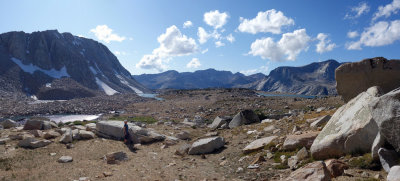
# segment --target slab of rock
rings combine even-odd
[[[380,97],[370,104],[370,108],[372,109],[372,117],[378,125],[381,138],[387,142],[394,147],[396,151],[400,153],[400,116],[399,112],[400,108],[400,87]]]
[[[325,124],[330,120],[331,116],[330,115],[326,115],[321,117],[320,117],[315,120],[315,121],[310,124],[311,129],[312,128],[316,128],[321,126]]]
[[[84,130],[79,130],[79,139],[91,139],[95,138],[95,134],[93,132]]]
[[[189,133],[185,131],[183,131],[179,132],[177,135],[176,133],[176,137],[182,140],[185,140],[190,139],[190,134]]]
[[[400,167],[398,164],[397,166],[393,166],[390,170],[388,175],[387,176],[387,181],[400,181]]]
[[[384,148],[380,148],[378,151],[379,159],[381,163],[382,166],[386,172],[389,172],[391,167],[398,164],[399,162],[399,156],[396,151],[392,150],[389,150]]]
[[[345,101],[348,102],[362,92],[373,86],[379,86],[382,90],[384,94],[400,86],[400,60],[388,60],[382,57],[377,57],[370,59],[365,59],[359,62],[349,63],[344,64],[338,67],[335,71],[335,79],[337,83],[336,87],[338,94],[342,96]]]
[[[28,119],[25,124],[23,129],[26,130],[41,130],[43,125],[43,120],[32,120]]]
[[[98,136],[103,137],[110,138],[118,140],[123,140],[124,138],[124,131],[123,133],[124,122],[122,121],[101,121],[96,123],[96,128]],[[129,133],[131,137],[132,142],[135,144],[140,143],[138,133],[145,134],[147,134],[147,130],[144,129],[140,127],[130,123],[128,123],[129,131]]]
[[[26,138],[24,139],[20,141],[19,140],[18,146],[25,148],[31,148],[33,149],[43,147],[48,145],[53,142],[48,140],[44,140],[33,138]]]
[[[60,142],[65,144],[70,143],[73,141],[73,138],[71,129],[67,129],[66,131],[61,137],[59,141]]]
[[[80,139],[79,134],[79,129],[74,129],[70,132],[72,132],[72,136],[73,140],[79,140]]]
[[[239,113],[235,115],[229,124],[229,128],[234,128],[243,125],[254,123],[259,123],[260,121],[259,117],[258,116],[254,111],[250,110],[243,110],[245,111],[240,111]]]
[[[225,143],[224,139],[222,137],[216,136],[218,137],[214,137],[201,139],[193,143],[188,152],[189,155],[204,154],[212,153],[213,152],[223,147]]]
[[[126,153],[122,151],[118,151],[120,152],[115,152],[109,153],[105,155],[104,154],[104,159],[107,163],[108,164],[116,164],[120,162],[121,161],[125,161],[129,160],[129,159]]]
[[[268,136],[270,137],[261,138],[256,140],[252,142],[243,149],[243,151],[244,153],[248,153],[262,149],[266,146],[274,141],[277,137],[278,136]]]
[[[72,162],[73,160],[74,159],[70,156],[63,156],[59,158],[58,161],[59,163],[63,163]]]
[[[334,178],[339,176],[343,175],[344,171],[344,170],[349,169],[349,166],[345,163],[336,159],[331,159],[324,161],[324,162],[328,170]]]
[[[318,159],[322,159],[342,156],[342,155],[359,151],[368,152],[370,151],[372,144],[378,132],[378,127],[372,117],[372,112],[368,106],[380,95],[378,87],[370,87],[367,91],[360,94],[346,104],[340,107],[334,114],[326,125],[322,130],[314,141],[311,147],[311,153],[314,158]]]
[[[314,139],[318,136],[319,132],[307,132],[309,133],[305,133],[298,135],[288,135],[285,140],[283,144],[283,149],[288,150],[296,150],[294,149],[305,147],[309,149],[313,143]]]
[[[290,174],[291,175],[284,180],[291,181],[300,181],[298,180],[307,181],[330,181],[331,179],[331,175],[326,167],[325,163],[322,161],[315,161],[317,162],[310,163],[301,168],[298,169]]]
[[[16,122],[10,119],[8,119],[4,120],[2,123],[1,121],[1,125],[2,125],[4,129],[8,129],[10,128],[17,127],[18,125]]]
[[[141,144],[145,144],[161,141],[165,140],[166,137],[163,135],[156,132],[152,130],[147,130],[146,133],[141,134],[137,134],[140,142]]]
[[[221,116],[217,116],[212,123],[212,125],[211,123],[208,127],[214,130],[219,128],[223,125],[225,124],[229,124],[229,123],[232,119],[231,117]]]
[[[61,136],[61,134],[55,131],[49,131],[45,133],[44,133],[43,137],[46,139],[51,139],[56,138],[60,136]]]

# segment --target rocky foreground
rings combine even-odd
[[[97,121],[74,122],[67,124],[57,124],[39,117],[32,117],[23,125],[13,120],[2,121],[0,144],[0,179],[7,180],[311,180],[381,180],[396,181],[400,180],[400,130],[399,126],[400,88],[392,90],[384,84],[375,87],[373,81],[361,84],[369,86],[352,91],[360,93],[354,95],[349,93],[344,103],[339,96],[310,99],[301,98],[263,97],[250,90],[242,89],[223,89],[167,91],[160,95],[164,100],[160,101],[147,99],[140,102],[131,102],[123,107],[124,113],[105,114]],[[357,66],[372,66],[371,71],[385,72],[385,60],[372,59],[370,64],[345,64],[337,69],[344,70],[349,66],[357,69]],[[123,120],[129,120],[129,131],[133,145],[126,145],[121,141],[123,137]],[[339,84],[351,86],[351,80]]]

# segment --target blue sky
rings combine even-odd
[[[273,69],[279,66],[299,66],[314,62],[334,59],[343,62],[358,61],[365,58],[383,56],[390,59],[399,58],[400,22],[400,0],[357,1],[341,0],[328,1],[312,0],[303,1],[295,0],[282,0],[278,1],[266,0],[241,1],[237,0],[203,0],[199,1],[179,0],[148,0],[144,1],[134,0],[127,1],[119,0],[70,0],[66,1],[46,0],[25,1],[17,0],[1,0],[0,5],[1,9],[0,14],[0,32],[19,31],[29,32],[56,29],[60,32],[67,32],[102,42],[116,55],[124,67],[128,69],[132,74],[155,73],[173,69],[182,72],[211,68],[249,74],[260,72],[267,74]]]

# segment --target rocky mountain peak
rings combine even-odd
[[[110,95],[116,93],[140,93],[148,91],[146,88],[134,80],[129,72],[122,66],[118,60],[106,46],[96,41],[81,37],[75,36],[69,33],[60,33],[56,30],[48,30],[30,33],[18,32],[11,32],[0,34],[0,75],[3,79],[9,75],[14,75],[13,81],[5,80],[5,82],[9,82],[18,90],[30,94],[37,95],[42,88],[50,84],[56,79],[65,78],[78,83],[92,91],[101,93],[102,92]]]

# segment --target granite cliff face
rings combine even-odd
[[[341,64],[334,60],[326,60],[328,61],[313,63],[300,67],[279,67],[271,71],[268,77],[260,73],[247,76],[240,73],[236,73],[234,74],[228,71],[218,71],[213,69],[201,70],[193,72],[185,72],[179,73],[176,71],[168,71],[157,74],[150,74],[134,75],[135,79],[149,88],[154,89],[165,89],[169,88],[174,89],[187,89],[210,88],[220,87],[225,88],[246,88],[264,91],[312,95],[332,95],[336,94],[335,83],[335,69]]]
[[[112,95],[116,93],[135,93],[150,92],[144,86],[137,82],[125,68],[120,64],[118,60],[107,47],[96,41],[89,39],[75,36],[69,33],[60,33],[56,30],[49,30],[47,31],[29,33],[19,32],[11,32],[0,34],[0,85],[1,83],[0,92],[21,92],[30,95],[34,95],[41,99],[68,99],[80,97],[89,97],[103,94]]]

